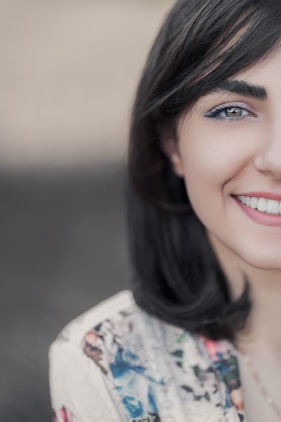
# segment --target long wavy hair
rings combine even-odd
[[[169,160],[161,148],[161,139],[168,130],[177,140],[177,124],[183,113],[187,113],[197,100],[223,81],[254,64],[270,53],[281,40],[281,0],[177,0],[167,17],[156,39],[148,57],[137,91],[132,114],[129,151],[129,163],[130,185],[128,199],[129,243],[133,268],[132,287],[136,303],[147,312],[167,322],[214,339],[226,338],[231,339],[244,324],[251,308],[249,288],[247,281],[242,296],[235,301],[231,299],[228,282],[208,241],[204,227],[191,208],[183,180],[176,176]]]

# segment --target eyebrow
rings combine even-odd
[[[251,84],[245,81],[235,80],[226,80],[218,84],[213,90],[212,88],[212,92],[229,92],[236,93],[243,96],[248,97],[253,97],[260,100],[265,100],[267,97],[267,92],[265,88],[261,86]]]

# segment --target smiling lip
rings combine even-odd
[[[265,192],[249,192],[245,193],[238,194],[233,196],[236,202],[245,214],[252,220],[259,224],[269,226],[281,226],[281,214],[268,214],[264,212],[259,211],[258,209],[254,209],[241,202],[238,197],[242,196],[247,197],[263,198],[267,200],[281,201],[281,194],[276,194]]]
[[[235,196],[235,197],[240,196],[244,196],[262,198],[274,200],[281,201],[281,194],[277,194],[266,192],[247,192],[245,193],[240,193],[236,195]]]

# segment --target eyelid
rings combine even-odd
[[[211,117],[211,114],[217,111],[223,111],[223,110],[228,108],[235,107],[240,108],[246,111],[255,116],[256,116],[256,114],[253,110],[252,107],[245,103],[237,101],[233,101],[233,102],[222,103],[217,105],[217,106],[212,107],[206,114],[206,117]]]

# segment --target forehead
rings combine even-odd
[[[242,80],[249,83],[257,85],[266,87],[267,90],[276,88],[281,85],[281,77],[280,79],[281,71],[281,48],[279,48],[270,53],[264,58],[247,69],[238,73],[231,79],[238,80]]]

